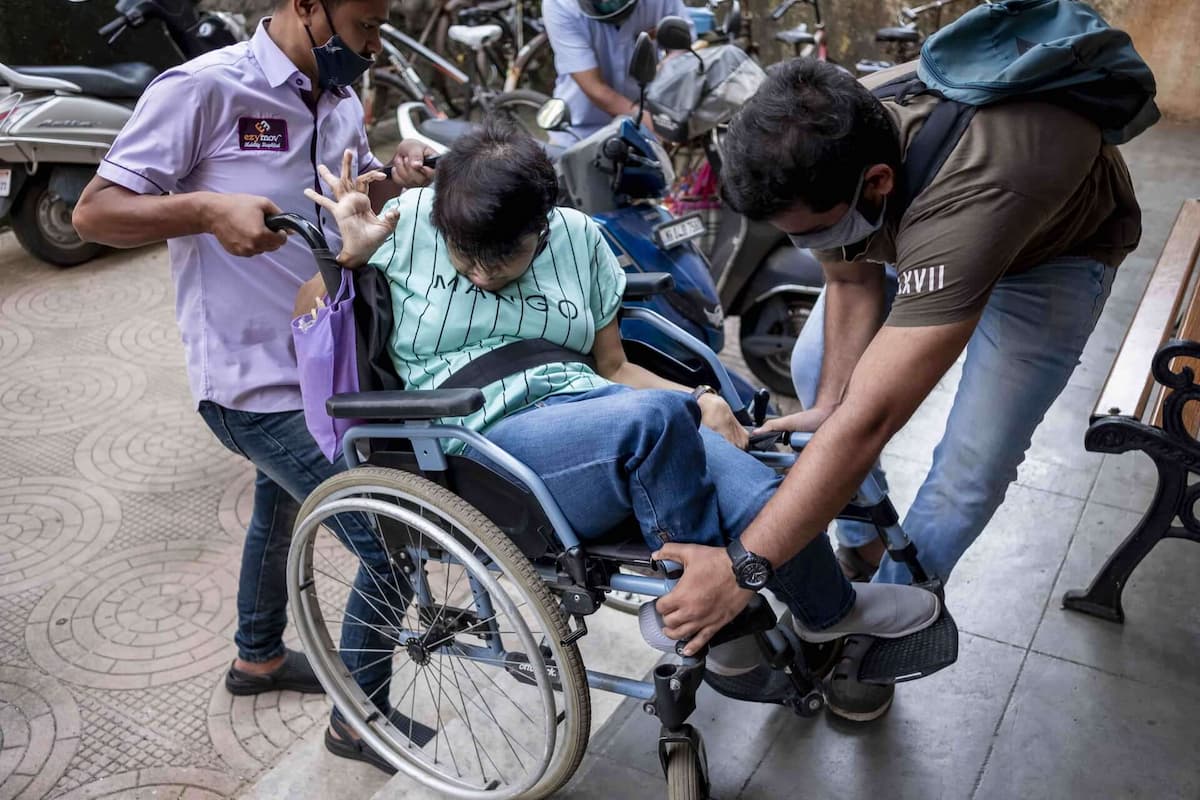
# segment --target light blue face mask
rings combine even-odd
[[[886,209],[886,198],[874,222],[867,219],[858,208],[860,197],[865,181],[865,170],[860,178],[847,212],[839,221],[824,229],[810,233],[789,235],[790,240],[797,248],[816,250],[826,250],[842,248],[859,243],[870,237],[882,227]]]

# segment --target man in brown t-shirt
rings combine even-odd
[[[730,124],[723,150],[722,189],[731,207],[754,219],[765,219],[817,254],[828,282],[794,353],[793,368],[806,410],[768,424],[774,430],[817,431],[773,499],[740,538],[746,550],[781,564],[826,529],[876,463],[883,450],[966,347],[963,373],[944,436],[933,454],[933,464],[903,524],[926,570],[944,580],[998,508],[1046,411],[1067,383],[1106,300],[1116,266],[1139,243],[1140,213],[1126,167],[1116,149],[1103,143],[1097,125],[1063,108],[1045,103],[1014,101],[978,109],[947,159],[906,208],[901,205],[904,155],[938,99],[928,96],[881,102],[866,88],[830,64],[798,59],[775,66],[756,95]],[[725,551],[682,546],[665,548],[660,557],[682,561],[687,568],[677,589],[658,603],[669,636],[703,642],[743,605]],[[870,641],[849,639],[844,649],[845,669],[835,669],[826,686],[830,710],[852,720],[874,719],[890,706],[891,688],[860,685],[852,677]],[[909,582],[908,569],[887,556],[872,527],[841,525],[838,531],[845,562],[882,582]],[[871,85],[882,85],[894,73],[873,75]]]

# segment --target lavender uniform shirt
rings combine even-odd
[[[352,92],[323,92],[314,112],[300,95],[311,83],[268,36],[266,19],[251,39],[204,55],[164,72],[150,85],[99,168],[97,174],[136,193],[157,195],[203,191],[260,195],[271,199],[282,211],[298,213],[320,227],[336,253],[341,241],[331,216],[302,196],[306,186],[331,194],[317,176],[318,163],[339,174],[344,150],[354,152],[354,175],[382,166],[367,145],[361,104]],[[298,287],[317,271],[309,248],[295,236],[277,251],[246,258],[229,255],[212,234],[173,238],[167,243],[176,291],[176,316],[185,350],[190,386],[197,404],[205,399],[234,410],[276,412],[303,408],[289,321]]]

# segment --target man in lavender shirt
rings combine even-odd
[[[375,210],[406,187],[429,184],[433,172],[421,166],[424,149],[419,143],[403,142],[386,168],[370,151],[365,135],[361,104],[347,88],[380,49],[379,28],[387,19],[389,0],[279,0],[273,17],[263,21],[251,40],[206,54],[162,74],[150,86],[77,204],[72,221],[84,239],[127,248],[167,239],[190,385],[201,415],[224,445],[257,466],[253,513],[244,546],[238,595],[237,657],[226,676],[226,686],[237,695],[276,690],[323,691],[303,654],[286,650],[281,636],[287,623],[285,569],[292,529],[300,503],[320,482],[342,468],[325,460],[305,428],[290,322],[297,289],[315,273],[315,263],[304,243],[266,229],[264,215],[293,211],[321,227],[335,253],[341,240],[330,215],[303,197],[305,187],[323,191],[318,164],[339,171],[344,151],[351,150],[353,173],[364,177]],[[386,664],[357,673],[365,686],[380,689],[390,671]],[[364,558],[386,558],[368,531],[357,531]],[[370,760],[357,742],[345,755]],[[352,590],[348,615],[357,601]]]

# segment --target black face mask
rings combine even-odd
[[[313,45],[312,50],[316,61],[317,71],[317,83],[320,89],[336,92],[344,87],[353,84],[371,65],[373,60],[363,57],[349,48],[336,31],[327,9],[322,2],[322,7],[332,33],[331,37],[325,44],[318,46],[313,38],[310,26],[306,26],[306,31]]]

